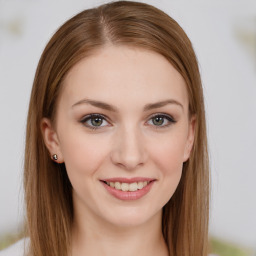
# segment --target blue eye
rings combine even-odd
[[[94,130],[97,129],[104,127],[108,125],[108,123],[103,115],[97,114],[91,114],[89,115],[84,117],[80,122],[87,127]]]
[[[162,128],[167,127],[173,123],[177,123],[176,122],[171,116],[164,114],[157,114],[150,118],[151,119],[147,122],[151,125],[155,126],[157,128]]]

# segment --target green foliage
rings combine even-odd
[[[226,242],[214,237],[210,238],[210,243],[211,253],[220,256],[250,256],[255,255],[252,250],[246,248],[242,248],[238,246],[231,243]],[[24,237],[24,231],[22,231],[18,233],[11,233],[0,236],[0,250],[2,250],[7,247],[14,243],[23,237]]]
[[[254,255],[252,250],[251,250],[247,248],[243,248],[228,242],[223,241],[217,238],[212,238],[211,237],[210,242],[211,253],[215,254],[219,256],[250,256]]]
[[[18,232],[12,232],[5,234],[0,235],[0,250],[2,250],[6,248],[12,244],[19,240],[26,235],[23,234],[25,234],[24,229],[23,229]]]
[[[4,249],[5,248],[19,240],[16,235],[13,235],[9,234],[7,235],[6,235],[0,238],[0,250]]]

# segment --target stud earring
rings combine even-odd
[[[58,159],[58,158],[57,154],[53,154],[52,157],[53,160],[57,161]]]

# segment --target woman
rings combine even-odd
[[[147,4],[125,1],[120,1],[103,5],[97,8],[83,11],[65,23],[53,36],[42,54],[35,77],[28,114],[24,182],[27,211],[28,255],[73,255],[179,255],[190,256],[207,255],[209,194],[207,146],[203,94],[197,60],[190,41],[177,23],[165,13]]]

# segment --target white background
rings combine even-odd
[[[256,170],[255,160],[256,156],[256,1],[231,0],[227,1],[211,1],[149,0],[144,2],[152,4],[168,13],[183,27],[193,43],[200,65],[205,93],[212,176],[212,188],[210,228],[211,234],[239,244],[248,246],[256,249]],[[49,39],[60,25],[70,17],[86,8],[95,6],[107,1],[81,0],[77,1],[23,0],[0,0],[0,161],[1,165],[0,174],[0,235],[16,229],[18,224],[22,222],[23,212],[22,172],[26,116],[31,88],[35,71],[41,52]]]

